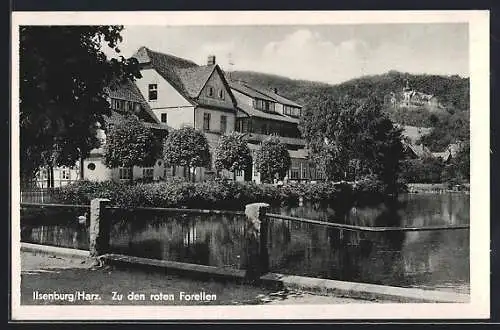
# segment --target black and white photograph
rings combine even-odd
[[[15,320],[93,320],[380,319],[489,318],[489,11],[367,12],[324,12],[103,12],[13,13],[12,36],[12,252],[12,313]]]

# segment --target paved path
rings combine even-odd
[[[274,304],[282,305],[289,304],[329,304],[368,303],[369,301],[337,297],[315,295],[297,291],[273,291],[263,288],[240,284],[209,281],[197,281],[159,272],[149,272],[138,270],[104,268],[93,270],[87,260],[79,258],[64,257],[28,252],[21,252],[21,304],[96,304],[100,305],[119,304],[152,305],[189,305],[198,304],[207,305],[211,304],[222,305]],[[34,299],[34,295],[55,292],[61,293],[85,292],[99,295],[99,299],[92,300],[66,301],[51,301]],[[217,295],[215,301],[185,301],[180,299],[180,292],[196,294],[200,292]],[[160,294],[173,294],[174,300],[151,301],[151,294],[155,295]],[[146,299],[128,301],[126,297],[130,292],[143,293]],[[125,298],[121,301],[113,300],[113,292],[123,293]]]

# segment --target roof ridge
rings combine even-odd
[[[166,56],[171,58],[175,60],[178,60],[191,63],[194,66],[199,66],[199,65],[195,63],[195,62],[189,59],[184,58],[174,55],[168,53],[164,53],[159,51],[153,50],[145,46],[140,47],[143,48],[145,48],[146,52],[156,54],[154,55]]]

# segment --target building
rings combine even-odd
[[[438,99],[434,95],[421,92],[411,88],[407,80],[406,83],[401,92],[398,93],[392,92],[388,95],[385,96],[384,100],[385,104],[389,105],[396,108],[425,108],[431,111],[434,111],[440,109],[440,105]]]
[[[307,162],[307,153],[304,149],[306,143],[300,136],[298,125],[302,110],[302,106],[278,94],[278,90],[263,90],[240,82],[228,81],[224,73],[216,62],[215,55],[208,56],[206,65],[199,65],[189,60],[151,50],[142,46],[134,56],[139,62],[142,78],[134,83],[159,121],[175,129],[187,126],[203,131],[208,141],[211,150],[215,149],[221,135],[236,131],[245,133],[251,151],[255,152],[263,140],[271,135],[279,136],[280,140],[287,145],[292,159],[292,166],[287,179],[302,180],[316,179],[320,177],[302,174],[311,173],[310,169],[305,170]],[[254,167],[235,173],[236,180],[260,182],[260,176]],[[203,180],[208,175],[213,175],[212,168],[197,168],[193,174],[196,180]],[[223,175],[229,178],[233,177],[232,173],[223,170]],[[300,175],[296,175],[298,168]]]
[[[302,106],[278,94],[278,89],[268,90],[264,90],[240,81],[230,81],[231,89],[237,101],[236,131],[244,133],[250,149],[254,152],[259,149],[259,144],[270,135],[276,136],[286,145],[291,157],[291,167],[288,174],[285,179],[289,181],[307,181],[319,179],[315,173],[311,177],[310,163],[307,158],[307,152],[305,149],[305,142],[302,138],[298,126],[299,120],[302,113]],[[254,167],[251,174],[246,171],[237,172],[237,180],[250,180],[256,182],[260,182],[260,176]]]
[[[298,127],[302,106],[278,94],[278,90],[262,90],[240,82],[228,82],[223,71],[216,62],[216,56],[208,56],[206,65],[199,65],[189,60],[151,50],[142,46],[133,56],[138,60],[142,78],[124,85],[117,89],[108,91],[113,115],[106,122],[111,123],[122,116],[132,113],[136,114],[149,126],[156,129],[177,129],[188,126],[204,132],[211,151],[217,146],[220,136],[235,131],[246,133],[245,137],[252,153],[259,149],[259,144],[270,135],[276,135],[286,144],[292,159],[292,166],[286,179],[295,181],[314,180],[322,178],[321,174],[308,164],[305,142],[301,137]],[[77,170],[80,178],[97,181],[112,180],[118,181],[134,179],[161,180],[171,176],[192,177],[198,182],[214,174],[213,165],[208,168],[197,168],[189,175],[187,168],[166,166],[160,158],[152,168],[121,168],[109,169],[104,165],[103,158],[105,136],[102,124],[97,124],[97,133],[102,142],[102,146],[92,151],[89,157],[81,161]],[[249,181],[260,182],[260,176],[254,165],[249,169],[234,174],[223,170],[222,175],[241,181]]]
[[[434,152],[432,153],[435,158],[440,158],[442,159],[444,163],[449,163],[452,159],[456,157],[459,152],[464,148],[464,146],[463,142],[459,141],[458,142],[449,144],[444,151],[440,152]]]
[[[54,167],[51,175],[49,170],[44,168],[38,174],[36,180],[36,185],[41,188],[52,187],[60,187],[81,179],[86,179],[96,181],[115,180],[146,179],[157,179],[164,176],[164,172],[161,159],[153,167],[149,168],[133,167],[135,168],[107,168],[104,163],[104,146],[106,142],[106,137],[103,125],[111,125],[115,123],[125,116],[136,115],[147,126],[156,130],[168,130],[167,126],[159,122],[135,84],[131,82],[127,82],[116,88],[108,90],[111,113],[110,117],[105,117],[105,123],[96,123],[94,128],[100,143],[99,147],[91,150],[89,157],[80,160],[72,167]]]
[[[82,178],[93,181],[104,181],[108,180],[121,181],[125,181],[133,179],[143,179],[147,181],[159,180],[165,177],[165,168],[162,160],[158,159],[152,167],[144,167],[135,166],[132,168],[109,168],[104,165],[104,147],[106,143],[106,137],[105,132],[101,124],[97,122],[97,135],[101,143],[100,147],[91,151],[89,156],[82,161]],[[111,108],[111,116],[107,118],[105,124],[112,125],[126,116],[135,115],[147,126],[155,130],[164,130],[168,131],[169,127],[165,124],[159,121],[137,87],[134,82],[127,82],[116,89],[108,91]]]

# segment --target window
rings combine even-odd
[[[149,101],[157,100],[157,84],[149,84],[148,89],[148,95]]]
[[[207,96],[210,97],[214,97],[214,88],[210,86],[208,86],[207,91]]]
[[[65,180],[69,180],[70,178],[70,174],[68,170],[64,170],[64,168],[61,172],[61,179]]]
[[[236,176],[240,176],[239,177],[243,176],[243,171],[241,170],[236,170]]]
[[[88,169],[92,171],[95,170],[96,166],[94,163],[89,163],[87,167]]]
[[[163,123],[167,123],[167,113],[162,113],[161,116],[161,122]]]
[[[204,131],[209,131],[210,129],[210,124],[211,114],[209,113],[204,113],[203,120],[203,127]]]
[[[146,179],[153,179],[153,175],[154,171],[153,168],[143,168],[143,178]]]
[[[299,177],[299,169],[297,168],[292,168],[291,171],[291,179],[298,179]]]
[[[307,178],[307,170],[306,166],[303,166],[302,169],[302,177],[303,179]]]
[[[133,112],[135,110],[134,103],[130,101],[125,102],[127,103],[127,109],[128,111]]]
[[[119,168],[119,179],[124,180],[128,180],[132,179],[132,168],[128,167],[126,168]]]
[[[225,99],[225,94],[223,89],[219,89],[219,91],[218,95],[220,99]]]
[[[270,112],[274,112],[275,110],[275,103],[273,102],[268,101],[260,99],[255,99],[254,102],[254,108]]]
[[[221,115],[220,120],[220,130],[221,134],[222,134],[226,133],[227,125],[227,116],[223,115]]]

